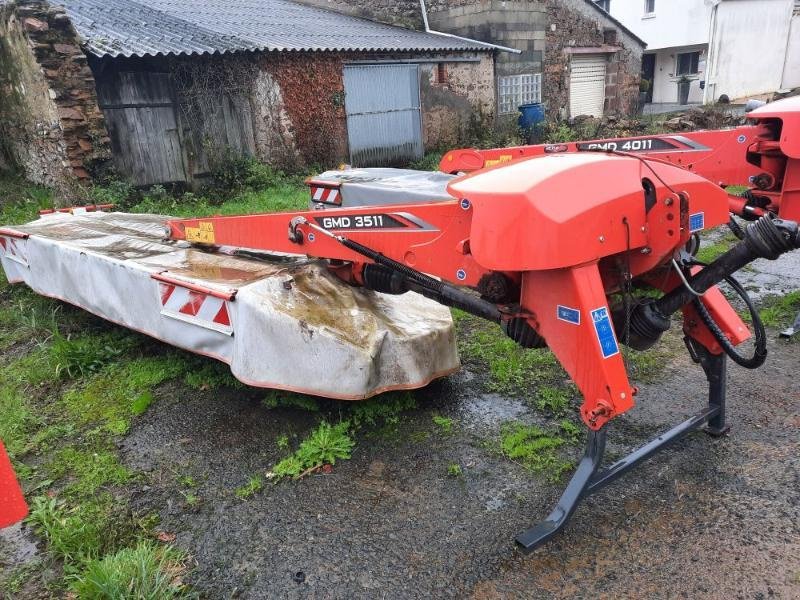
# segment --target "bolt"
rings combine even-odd
[[[651,253],[652,251],[653,250],[649,247],[645,247],[640,250],[641,254],[647,255]]]
[[[602,235],[598,237],[600,243],[604,243],[605,241],[605,237]]]
[[[674,199],[671,197],[667,197],[664,202],[666,206],[672,206],[673,202],[674,204]]]

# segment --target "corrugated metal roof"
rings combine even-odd
[[[85,43],[86,51],[99,56],[144,56],[223,53],[238,51],[468,51],[492,50],[491,45],[475,41],[464,40],[396,27],[301,4],[287,0],[198,0],[191,2],[167,0],[57,0],[52,3],[63,5]]]

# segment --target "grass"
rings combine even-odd
[[[505,423],[501,428],[500,441],[499,445],[502,455],[519,464],[531,471],[545,475],[550,481],[558,481],[564,473],[572,469],[574,465],[572,461],[562,457],[559,451],[563,446],[576,442],[580,429],[570,421],[564,420],[555,428],[546,429],[535,425],[529,425],[516,421]]]
[[[460,465],[456,463],[451,463],[453,464],[448,465],[447,472],[450,477],[456,477],[458,478],[463,477],[463,470]]]
[[[438,415],[433,415],[432,419],[435,424],[442,433],[446,435],[450,435],[453,431],[453,425],[454,423],[452,418],[449,418]]]
[[[143,541],[131,548],[125,548],[103,558],[90,561],[82,574],[73,578],[71,585],[72,591],[82,600],[130,599],[143,600],[157,600],[186,597],[186,589],[180,577],[186,572],[185,555],[171,547],[157,545],[153,542]]]
[[[726,252],[739,241],[733,233],[728,230],[721,239],[701,247],[696,256],[699,261],[706,263],[710,263],[711,262]]]
[[[337,460],[350,459],[355,443],[349,433],[351,422],[343,421],[333,426],[324,420],[300,445],[294,453],[282,460],[273,467],[272,472],[276,478],[298,478],[326,465],[334,465]]]
[[[235,493],[238,498],[244,500],[250,498],[263,489],[263,481],[260,475],[252,475],[245,484],[235,489]]]
[[[781,329],[791,325],[800,309],[800,291],[795,291],[782,296],[769,296],[763,299],[760,313],[762,321],[767,327],[781,328]]]

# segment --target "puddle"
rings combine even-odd
[[[36,541],[27,529],[23,529],[22,523],[18,523],[12,526],[0,529],[0,554],[2,563],[15,566],[31,562],[36,556],[38,551]]]
[[[460,409],[463,414],[462,418],[468,426],[473,425],[494,427],[502,424],[503,422],[516,419],[529,412],[529,407],[521,401],[507,398],[497,394],[490,393],[465,400]]]

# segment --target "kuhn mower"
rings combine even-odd
[[[564,527],[581,499],[607,485],[661,449],[703,425],[713,436],[725,433],[726,359],[754,369],[766,359],[765,331],[744,289],[731,276],[757,258],[773,259],[800,246],[800,100],[776,102],[751,114],[756,124],[727,131],[481,151],[460,149],[443,157],[442,171],[467,174],[443,179],[441,189],[426,202],[424,188],[379,177],[322,177],[312,181],[314,203],[326,209],[287,213],[168,220],[168,241],[124,242],[130,231],[119,230],[121,248],[93,262],[91,244],[56,239],[79,219],[85,229],[91,220],[114,233],[114,220],[69,215],[0,231],[6,250],[1,262],[12,280],[25,281],[39,292],[65,299],[112,320],[230,363],[235,374],[256,373],[257,353],[244,361],[234,339],[253,335],[253,347],[283,344],[287,362],[261,382],[293,390],[304,365],[290,356],[301,348],[343,375],[348,394],[315,385],[301,372],[306,391],[337,397],[359,398],[390,387],[413,387],[454,368],[450,343],[430,344],[417,362],[405,354],[421,350],[412,334],[398,336],[394,357],[402,361],[399,379],[375,385],[386,372],[375,370],[373,379],[352,379],[358,354],[336,354],[337,345],[325,346],[324,328],[307,326],[312,308],[297,309],[297,278],[281,279],[301,257],[314,258],[319,269],[302,280],[303,294],[314,294],[319,285],[378,293],[353,292],[345,313],[355,317],[380,302],[396,322],[407,305],[423,337],[441,338],[442,328],[425,324],[429,306],[434,322],[441,318],[434,303],[455,307],[499,324],[510,338],[525,348],[549,347],[578,386],[584,400],[579,413],[589,432],[585,453],[554,511],[541,523],[519,535],[517,541],[525,551],[537,547]],[[687,348],[710,382],[708,404],[696,414],[610,466],[601,466],[609,421],[634,407],[636,390],[627,379],[620,343],[641,351],[656,344],[680,310]],[[280,275],[275,285],[259,283],[258,293],[234,293],[228,288],[235,272],[204,269],[204,284],[186,277],[185,264],[167,257],[179,250],[211,258],[246,252],[249,263]],[[741,231],[741,241],[709,265],[695,260],[698,233],[728,223],[730,210],[754,220]],[[255,304],[266,296],[273,299],[270,310],[306,323],[293,328],[270,317],[264,327],[236,303]],[[742,297],[752,313],[753,334],[715,285],[725,280]],[[76,253],[74,264],[61,261],[60,282],[34,275],[47,269],[48,259],[67,249]],[[145,297],[134,290],[149,284],[152,309],[119,307],[124,298]],[[87,279],[111,289],[103,301],[80,287]],[[731,197],[723,187],[752,181],[752,190],[744,197]],[[348,208],[347,185],[361,193],[363,206]],[[755,335],[753,356],[743,356],[736,346]],[[175,290],[185,293],[185,302],[169,305]],[[402,201],[405,184],[414,187],[407,203]],[[258,287],[250,275],[238,273],[241,280]],[[275,268],[276,252],[288,263]],[[204,309],[209,296],[222,301]],[[373,348],[372,360],[381,360],[380,349]],[[225,268],[246,271],[240,263]]]

